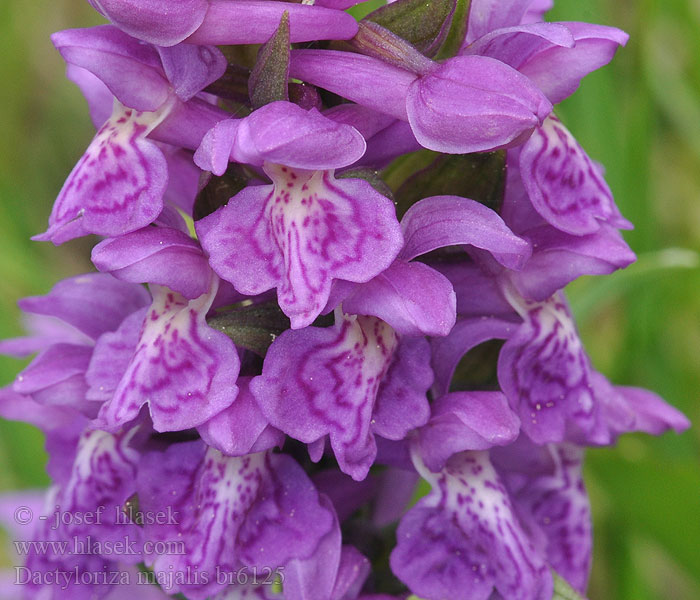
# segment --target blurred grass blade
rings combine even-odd
[[[600,304],[629,293],[642,285],[648,285],[663,275],[666,271],[678,269],[692,269],[700,267],[700,253],[693,250],[681,248],[668,248],[653,252],[649,252],[639,255],[637,262],[626,269],[601,278],[589,279],[585,290],[578,293],[576,297],[571,301],[572,307],[578,321],[584,322]]]

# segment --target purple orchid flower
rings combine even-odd
[[[215,299],[219,286],[218,277],[210,270],[200,246],[183,232],[169,228],[150,227],[120,237],[103,241],[93,249],[93,261],[98,268],[128,282],[149,283],[153,300],[143,319],[137,315],[132,321],[126,320],[114,335],[100,340],[91,364],[93,394],[101,395],[98,385],[106,386],[108,380],[95,375],[102,372],[123,373],[119,379],[111,377],[112,385],[98,416],[97,425],[109,431],[115,431],[136,417],[141,407],[148,404],[156,431],[175,431],[198,426],[230,406],[238,392],[236,383],[240,362],[235,346],[227,336],[210,328],[204,320]],[[114,356],[121,356],[124,371],[114,370]],[[141,325],[137,336],[135,327],[140,319]],[[135,338],[137,345],[128,348]]]
[[[424,463],[415,446],[412,454],[415,467],[424,479],[430,483],[432,491],[418,502],[402,519],[397,530],[397,542],[390,559],[392,570],[416,595],[429,598],[448,598],[456,600],[488,600],[496,590],[502,597],[516,600],[546,600],[551,598],[553,582],[549,570],[519,521],[508,492],[491,462],[487,451],[464,451],[452,456],[441,470],[433,473]]]
[[[442,23],[447,42],[433,60],[375,20],[400,32],[417,25],[424,6],[402,1],[359,22],[344,10],[357,0],[88,0],[112,25],[56,33],[52,39],[85,98],[98,133],[60,191],[42,239],[58,244],[89,233],[106,237],[91,252],[99,273],[70,278],[44,296],[22,300],[30,335],[0,343],[0,352],[20,357],[39,353],[10,386],[0,389],[0,416],[32,423],[45,432],[52,486],[45,497],[46,513],[102,514],[101,521],[40,519],[32,540],[85,545],[83,553],[30,544],[25,598],[122,600],[134,597],[157,600],[177,595],[196,600],[468,600],[550,600],[557,574],[584,595],[591,564],[591,510],[582,477],[584,447],[611,444],[625,431],[683,431],[688,420],[651,391],[615,386],[593,369],[561,288],[580,275],[609,273],[635,260],[619,230],[632,227],[617,208],[599,167],[551,112],[588,73],[608,63],[628,36],[618,29],[589,24],[542,22],[552,0],[480,0],[440,7],[467,22]],[[464,154],[501,149],[482,172],[479,157],[465,158],[475,195],[490,206],[457,195],[402,195],[416,179],[409,171],[437,153]],[[82,583],[80,577],[116,571],[122,575],[118,586]],[[434,188],[451,191],[462,183],[450,177]],[[65,586],[49,585],[52,574],[65,575]],[[395,211],[388,185],[404,215],[399,224]],[[491,168],[506,154],[506,171]],[[0,498],[0,522],[9,513]],[[477,360],[473,379],[465,366]],[[390,569],[400,581],[385,581]]]
[[[105,597],[111,590],[110,586],[101,585],[97,574],[120,571],[124,566],[141,562],[142,530],[123,515],[119,517],[118,510],[136,490],[136,468],[140,454],[130,443],[135,433],[135,429],[115,436],[105,432],[92,430],[83,434],[78,443],[70,476],[64,483],[53,487],[47,495],[44,507],[44,515],[35,532],[34,539],[55,544],[46,550],[31,545],[24,568],[33,576],[27,578],[25,590],[27,597],[74,598],[81,600]],[[135,550],[133,554],[126,552],[113,556],[110,549],[117,543],[127,544]],[[89,521],[99,520],[99,527],[78,518],[65,519],[65,515],[77,516],[91,514]],[[52,581],[58,582],[59,573],[63,575],[61,585],[53,586]],[[65,544],[66,551],[60,551],[61,544]]]
[[[405,243],[397,261],[366,284],[338,285],[329,304],[335,305],[342,300],[342,309],[336,308],[335,326],[328,328],[309,327],[300,331],[286,331],[274,342],[265,360],[262,375],[251,382],[251,389],[269,422],[292,437],[309,444],[312,457],[321,458],[326,435],[342,470],[358,480],[363,479],[376,456],[375,435],[392,440],[402,440],[409,431],[426,423],[429,415],[426,393],[432,381],[424,335],[446,336],[452,328],[455,318],[454,296],[448,281],[428,265],[409,260],[438,248],[459,243],[484,247],[509,266],[518,266],[530,253],[529,245],[510,231],[495,212],[472,200],[449,196],[423,199],[409,210],[402,221]]]
[[[273,343],[266,357],[262,375],[251,382],[251,389],[264,414],[272,424],[294,438],[309,444],[312,459],[320,460],[327,436],[342,471],[359,480],[364,479],[376,455],[375,434],[391,439],[402,439],[408,431],[426,422],[429,414],[426,392],[432,383],[432,373],[428,365],[429,347],[423,338],[410,338],[400,341],[398,335],[386,322],[371,316],[346,315],[337,310],[335,326],[327,328],[308,327],[302,330],[285,332]]]
[[[156,573],[195,572],[202,576],[183,583],[176,581],[166,590],[170,593],[181,591],[194,600],[205,599],[222,588],[227,580],[217,580],[216,573],[233,574],[243,568],[267,569],[271,572],[292,562],[309,560],[316,555],[333,571],[334,558],[321,551],[325,537],[338,525],[331,504],[319,495],[301,468],[289,456],[264,452],[240,457],[227,457],[197,441],[172,445],[165,451],[146,454],[141,461],[137,478],[140,507],[146,511],[164,511],[168,509],[180,515],[176,524],[145,526],[145,536],[155,541],[179,541],[185,547],[186,553],[153,554],[144,558]],[[299,567],[299,585],[305,585],[304,569]],[[292,600],[303,596],[285,595]]]
[[[574,92],[585,75],[609,62],[619,46],[625,45],[628,35],[616,28],[572,22],[520,24],[529,4],[525,1],[511,1],[503,8],[487,0],[472,4],[469,31],[461,55],[490,57],[502,61],[529,78],[554,103],[560,102]],[[550,115],[534,132],[521,148],[509,150],[508,164],[517,162],[524,186],[535,210],[552,226],[566,233],[578,236],[594,234],[604,223],[616,228],[627,229],[633,227],[619,212],[600,170],[556,117]]]
[[[562,294],[543,302],[528,302],[506,287],[505,295],[523,319],[523,323],[502,348],[498,363],[499,381],[509,400],[521,417],[523,429],[535,443],[558,442],[570,440],[580,443],[608,444],[614,439],[609,415],[618,403],[634,411],[634,404],[629,402],[624,391],[605,390],[596,380],[603,377],[596,375],[578,337],[572,317]],[[684,430],[690,425],[683,415],[653,395],[652,410],[658,417],[660,429]],[[628,431],[646,427],[641,420],[635,419],[628,423]]]
[[[275,102],[261,108],[245,119],[222,122],[207,134],[195,156],[198,166],[221,175],[230,160],[261,166],[273,183],[269,185],[248,187],[232,198],[226,206],[196,223],[196,229],[214,271],[243,294],[256,295],[276,287],[280,306],[290,318],[294,329],[311,323],[325,307],[333,279],[365,282],[388,267],[400,249],[402,238],[392,202],[377,192],[364,179],[335,179],[333,171],[357,160],[365,150],[364,140],[356,130],[323,117],[314,109],[307,111],[287,102]]]
[[[524,520],[531,538],[553,569],[579,592],[585,595],[592,557],[592,529],[590,504],[582,477],[583,449],[570,444],[537,446],[522,435],[516,442],[506,447],[491,449],[491,460],[502,479],[520,518]]]
[[[160,49],[142,43],[111,26],[100,26],[89,29],[64,31],[54,34],[52,39],[83,89],[89,89],[92,106],[103,100],[105,94],[85,79],[85,71],[99,78],[114,96],[114,109],[66,181],[53,207],[47,231],[33,239],[51,241],[58,244],[89,233],[111,236],[133,231],[154,222],[163,209],[163,197],[167,189],[168,169],[166,157],[151,137],[179,146],[196,148],[205,132],[228,114],[194,96],[204,87],[221,76],[227,64],[223,56],[215,47],[195,47]],[[103,109],[95,107],[92,113],[97,120],[103,116]]]
[[[607,223],[596,221],[598,229],[593,233],[582,235],[572,235],[559,230],[548,223],[535,211],[524,187],[517,160],[512,159],[518,154],[509,151],[507,166],[505,195],[501,212],[504,221],[515,233],[529,242],[533,249],[531,256],[515,270],[509,270],[506,276],[524,297],[541,302],[555,294],[567,284],[584,274],[607,274],[630,265],[637,258],[617,230]],[[473,249],[469,253],[485,270],[495,275],[504,271],[503,264],[499,265],[486,253]],[[482,304],[487,308],[488,300]],[[490,301],[497,301],[490,295]]]
[[[603,376],[594,371],[583,347],[563,294],[559,293],[542,301],[532,301],[521,296],[505,274],[498,278],[488,276],[475,267],[461,266],[455,269],[442,269],[453,282],[458,295],[458,311],[463,317],[446,338],[433,340],[433,362],[436,366],[436,388],[439,393],[446,393],[458,361],[469,350],[489,339],[507,339],[500,353],[498,363],[498,381],[511,406],[520,418],[523,430],[535,444],[567,442],[590,445],[609,444],[622,432],[640,430],[657,433],[671,428],[680,432],[689,425],[684,416],[657,396],[649,392],[612,387]],[[484,295],[472,301],[474,289],[482,290]]]
[[[551,111],[551,104],[528,78],[498,60],[479,56],[460,56],[449,59],[442,64],[434,63],[411,48],[406,50],[409,56],[403,68],[369,56],[331,50],[295,50],[291,52],[290,75],[339,94],[359,104],[409,123],[415,138],[424,147],[446,153],[466,153],[492,150],[522,143]]]
[[[270,0],[142,0],[136,5],[130,0],[88,0],[93,7],[126,33],[149,43],[161,46],[173,46],[183,41],[194,44],[230,45],[264,43],[273,35],[283,14],[288,12],[290,23],[290,42],[306,42],[321,39],[350,39],[357,33],[357,23],[351,16],[339,10],[353,4],[346,2],[317,2],[318,6],[301,4],[293,4]]]
[[[25,298],[19,302],[20,309],[34,318],[28,323],[33,336],[0,342],[0,352],[20,357],[39,352],[32,362],[19,374],[12,385],[14,393],[29,397],[39,405],[62,407],[77,410],[89,417],[94,416],[99,407],[86,399],[87,386],[86,373],[98,339],[105,333],[116,330],[127,315],[145,306],[149,296],[141,287],[118,281],[107,275],[87,274],[74,277],[60,282],[45,296]]]

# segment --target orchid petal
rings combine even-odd
[[[266,43],[275,32],[284,13],[289,14],[290,43],[306,42],[322,39],[350,39],[358,32],[358,24],[352,16],[339,10],[317,6],[267,0],[209,0],[210,7],[202,24],[186,41],[192,43],[218,45],[253,44]],[[165,5],[168,0],[159,0]],[[230,23],[235,23],[236,27],[231,27]]]
[[[167,592],[172,593],[181,591],[196,600],[204,599],[223,587],[215,573],[233,574],[243,566],[273,569],[294,559],[308,559],[315,551],[332,526],[334,515],[321,501],[313,485],[301,468],[289,456],[259,453],[241,457],[228,457],[198,442],[173,445],[165,453],[155,452],[144,456],[138,474],[139,499],[143,510],[164,511],[168,509],[181,516],[175,524],[146,526],[146,534],[153,540],[181,540],[187,550],[185,554],[154,554],[148,557],[156,573],[182,572],[195,570],[210,576],[180,585],[176,582]]]
[[[456,317],[456,301],[454,292],[449,281],[437,271],[422,263],[409,263],[397,259],[392,265],[369,282],[357,286],[352,293],[343,299],[343,306],[346,313],[377,316],[391,325],[394,330],[403,335],[427,335],[442,336],[447,335],[454,325]]]
[[[128,498],[136,491],[136,470],[141,454],[129,444],[135,432],[133,430],[114,435],[102,431],[92,430],[83,434],[79,442],[73,469],[70,477],[60,494],[66,501],[60,509],[85,514],[100,506],[111,509],[100,514],[102,523],[97,528],[92,524],[77,520],[65,526],[67,534],[81,538],[118,541],[128,534],[138,541],[140,532],[135,524],[126,524],[119,521],[120,516],[113,508],[125,505]],[[142,556],[136,555],[130,558],[126,556],[121,558],[126,561],[138,562]]]
[[[326,600],[333,598],[332,594],[341,558],[341,535],[339,523],[331,502],[327,497],[320,496],[320,504],[333,514],[334,520],[329,532],[320,540],[317,549],[310,557],[303,559],[295,559],[286,564],[284,568],[285,579],[284,584],[285,598],[309,600]]]
[[[408,120],[417,139],[424,147],[441,152],[460,154],[493,150],[522,142],[551,111],[552,106],[529,79],[500,61],[483,56],[459,56],[450,59],[410,85],[406,101]]]
[[[148,292],[140,286],[121,282],[106,274],[90,273],[69,278],[57,283],[47,295],[24,298],[18,302],[19,307],[25,312],[56,317],[79,330],[94,340],[98,338],[103,332],[115,330],[126,316],[147,304],[149,300]]]
[[[331,596],[332,600],[344,600],[357,597],[371,570],[371,565],[368,559],[352,546],[343,546],[337,575]]]
[[[115,430],[125,423],[135,418],[143,405],[148,403],[155,430],[160,431],[176,431],[198,426],[230,405],[234,400],[238,391],[235,384],[240,364],[235,347],[227,336],[208,327],[204,319],[216,294],[218,282],[215,278],[210,291],[196,299],[189,301],[180,295],[160,286],[152,285],[153,301],[145,320],[138,345],[112,399],[103,405],[98,418],[98,426],[108,430]]]
[[[372,317],[346,317],[334,327],[322,329],[311,327],[298,331],[284,332],[270,347],[264,363],[262,375],[251,382],[251,389],[265,415],[274,426],[302,442],[311,443],[328,435],[341,470],[357,480],[364,479],[377,451],[371,429],[372,415],[380,383],[389,366],[398,342],[396,335],[387,325]]]
[[[677,433],[687,430],[691,424],[687,417],[675,408],[666,403],[661,397],[651,391],[640,388],[616,386],[615,390],[622,396],[629,407],[635,415],[634,431],[642,431],[654,435],[658,435],[672,428]]]
[[[85,387],[83,376],[88,366],[92,350],[90,346],[60,343],[52,346],[38,355],[18,376],[13,386],[13,390],[18,393],[28,395],[33,395],[36,401],[60,405],[79,405],[84,395]]]
[[[280,164],[293,168],[313,170],[320,170],[340,168],[351,164],[360,158],[365,150],[365,142],[359,132],[351,126],[336,122],[324,116],[313,108],[307,111],[290,102],[280,101],[263,106],[241,122],[231,154],[236,161],[249,163],[262,166],[264,162]]]
[[[224,175],[228,167],[230,155],[233,147],[236,133],[242,121],[239,119],[224,119],[219,122],[205,134],[194,156],[194,163],[203,170],[211,172],[218,176]]]
[[[104,240],[94,247],[92,253],[92,260],[98,270],[109,273],[120,280],[135,283],[152,283],[164,286],[183,295],[189,299],[195,299],[208,291],[211,276],[207,261],[198,243],[183,232],[167,227],[149,227],[115,238]]]
[[[333,327],[324,329],[311,327],[298,331],[286,331],[271,346],[266,357],[262,375],[251,382],[251,389],[263,411],[272,424],[291,436],[305,443],[315,442],[327,435],[342,471],[359,480],[364,479],[376,453],[372,422],[375,404],[382,401],[382,384],[390,368],[399,342],[394,331],[386,324],[373,317],[346,317]],[[413,426],[418,426],[427,420],[426,387],[415,390],[410,381],[387,385],[389,390],[399,389],[397,397],[405,399],[409,406],[424,406],[420,411],[409,410],[395,426],[404,430],[412,428],[406,420],[417,419]],[[416,352],[397,355],[397,360],[410,359]],[[425,375],[413,374],[418,383]],[[432,376],[426,380],[420,383],[429,386]],[[387,394],[387,401],[393,403],[394,398]]]
[[[196,30],[202,23],[209,7],[209,0],[139,0],[137,4],[132,0],[88,0],[93,6],[97,10],[109,19],[122,30],[130,35],[158,46],[171,46],[183,40]]]
[[[583,235],[597,232],[602,221],[616,228],[632,228],[630,222],[623,218],[613,201],[612,194],[602,175],[568,130],[554,117],[549,117],[524,145],[520,154],[520,172],[526,189],[535,210],[554,227],[574,235]]]
[[[115,108],[111,117],[98,132],[83,156],[69,175],[54,204],[46,232],[32,239],[44,241],[49,240],[57,244],[91,233],[112,236],[134,231],[155,221],[163,207],[163,198],[168,178],[166,160],[157,145],[145,137],[163,120],[170,109],[168,103],[154,113],[141,113],[125,107],[115,101]]]
[[[437,263],[433,266],[446,276],[452,284],[457,296],[457,312],[460,317],[469,318],[496,318],[508,321],[519,322],[517,314],[502,292],[496,276],[484,271],[474,263],[461,262],[452,264],[443,264]]]
[[[390,65],[372,57],[346,52],[323,50],[292,50],[290,57],[290,76],[331,91],[361,105],[402,120],[407,120],[405,98],[410,86],[416,79],[416,75],[406,70]]]
[[[175,94],[183,101],[189,100],[206,87],[220,78],[226,70],[228,62],[219,49],[214,46],[200,46],[188,44],[179,44],[171,47],[161,47],[157,48],[165,74],[173,86]]]
[[[440,471],[451,456],[465,450],[485,450],[494,446],[505,446],[515,440],[519,433],[520,421],[510,408],[506,398],[501,392],[487,392],[454,392],[441,397],[431,406],[431,418],[427,425],[420,429],[418,441],[421,455],[427,467],[434,472]]]
[[[519,515],[526,519],[533,530],[541,530],[543,534],[543,551],[553,569],[578,591],[585,594],[592,559],[592,533],[591,510],[582,475],[583,448],[566,444],[559,445],[535,446],[522,437],[517,443],[505,448],[498,448],[491,453],[494,465],[506,484]],[[530,461],[525,469],[520,466],[526,460]]]
[[[596,401],[591,379],[592,371],[590,361],[584,350],[573,320],[563,296],[557,295],[544,302],[529,302],[517,297],[517,292],[509,292],[509,298],[524,319],[523,323],[502,347],[498,362],[498,380],[513,408],[521,418],[523,429],[533,442],[540,444],[565,441],[568,430],[577,429],[588,432],[594,428],[598,415],[599,407]]]
[[[467,244],[487,250],[503,265],[512,269],[517,269],[529,258],[531,251],[530,245],[511,231],[496,212],[473,200],[454,196],[436,196],[421,200],[410,208],[404,216],[401,223],[406,243],[399,257],[408,260],[441,247],[460,244]]]
[[[469,10],[468,29],[466,41],[470,43],[479,38],[497,29],[519,25],[533,0],[471,0]]]
[[[539,22],[543,21],[545,13],[552,9],[554,5],[554,0],[532,0],[525,15],[523,17],[521,22],[524,24]]]
[[[88,70],[69,63],[66,67],[66,77],[78,86],[81,92],[87,101],[91,119],[96,129],[99,129],[110,117],[113,111],[114,97],[111,91],[107,87],[98,77]]]
[[[64,343],[90,346],[93,340],[73,327],[55,317],[25,313],[23,317],[24,327],[31,335],[20,337],[0,340],[0,354],[11,356],[17,358],[23,358],[40,351],[44,350],[57,343]]]
[[[575,92],[584,76],[610,62],[618,48],[625,45],[629,36],[624,32],[615,28],[592,24],[576,22],[563,22],[573,35],[575,44],[573,48],[544,44],[541,50],[530,57],[527,62],[518,67],[519,71],[531,79],[543,92],[553,104],[559,103]]]
[[[402,338],[397,348],[395,360],[383,379],[379,389],[373,419],[373,432],[389,440],[400,440],[405,438],[410,431],[427,423],[430,416],[430,410],[425,393],[433,383],[433,372],[429,365],[430,348],[428,341],[423,338]]]
[[[91,401],[105,402],[111,399],[128,367],[139,341],[141,331],[148,309],[145,307],[126,317],[117,330],[113,332],[106,332],[99,337],[96,343],[90,359],[89,365],[85,373],[85,378],[89,388],[86,393],[86,398]]]
[[[608,274],[626,267],[636,260],[636,256],[617,230],[606,224],[602,224],[596,233],[580,236],[568,235],[548,225],[523,232],[522,236],[529,240],[536,250],[522,269],[511,273],[510,278],[523,296],[538,301],[545,300],[570,282],[582,275]]]
[[[593,372],[591,378],[596,399],[602,408],[596,428],[573,436],[576,443],[582,444],[605,445],[614,443],[619,435],[628,432],[641,431],[654,435],[659,435],[671,429],[679,433],[688,428],[690,424],[687,418],[679,411],[651,391],[633,387],[613,386],[601,373]]]
[[[50,37],[66,62],[85,69],[97,76],[110,90],[120,103],[134,110],[144,112],[154,112],[165,103],[170,95],[170,86],[163,71],[158,54],[154,48],[142,43],[110,25],[105,25],[82,29],[74,29],[57,32]]]
[[[486,600],[491,597],[494,587],[503,597],[515,600],[545,600],[552,597],[552,579],[544,560],[537,553],[519,523],[508,495],[486,452],[472,451],[454,455],[440,473],[431,473],[414,453],[414,463],[421,474],[431,485],[432,491],[404,516],[397,531],[397,544],[390,557],[391,570],[418,596],[431,598],[449,598],[455,600]]]
[[[400,249],[402,241],[393,205],[390,200],[377,192],[366,181],[351,179],[334,180],[331,172],[306,172],[268,164],[265,168],[275,182],[274,186],[246,187],[220,210],[197,222],[196,229],[214,270],[243,294],[256,295],[277,286],[279,306],[291,319],[293,328],[303,327],[313,322],[327,304],[332,279],[366,282],[389,266]]]
[[[352,127],[332,120],[322,115],[315,109],[305,110],[290,102],[280,101],[263,106],[244,119],[222,121],[206,134],[195,156],[195,164],[218,175],[225,173],[229,159],[262,167],[265,162],[281,164],[294,168],[314,170],[341,168],[358,160],[365,151],[365,142],[359,132]]]
[[[239,392],[234,402],[227,408],[198,427],[198,431],[205,442],[210,446],[216,448],[226,455],[237,456],[260,452],[276,446],[281,446],[284,442],[284,435],[271,426],[260,410],[249,388],[250,377],[238,378]]]
[[[558,46],[569,48],[573,47],[575,43],[574,37],[567,27],[558,23],[536,23],[503,28],[495,30],[479,38],[462,50],[460,54],[488,56],[499,60],[518,70],[529,58],[543,47]]]

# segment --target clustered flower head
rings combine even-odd
[[[687,419],[649,390],[614,386],[591,366],[561,288],[583,274],[609,274],[635,260],[618,230],[632,227],[616,207],[602,171],[555,115],[552,107],[574,92],[583,76],[609,62],[628,36],[618,29],[576,22],[544,23],[548,0],[396,0],[358,21],[345,11],[354,0],[291,3],[274,0],[89,0],[112,24],[58,32],[51,38],[88,102],[97,133],[59,192],[42,239],[58,244],[93,233],[102,238],[91,253],[97,271],[61,281],[45,296],[22,299],[29,336],[0,343],[0,352],[35,358],[0,395],[0,415],[38,425],[46,435],[51,482],[43,514],[101,514],[100,522],[74,518],[40,520],[34,539],[84,543],[82,553],[36,546],[26,558],[25,598],[143,598],[323,600],[489,600],[548,600],[560,578],[583,595],[591,563],[591,515],[581,470],[585,447],[612,444],[622,432],[685,430]]]

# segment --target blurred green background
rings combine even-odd
[[[696,425],[683,436],[668,434],[658,439],[640,435],[625,436],[615,448],[589,451],[586,476],[593,503],[596,537],[593,575],[589,595],[592,600],[697,600],[700,596],[700,269],[700,8],[699,0],[558,0],[549,20],[580,20],[618,26],[630,33],[632,39],[609,66],[589,76],[576,94],[556,110],[592,157],[603,163],[620,209],[637,227],[625,235],[640,261],[622,273],[602,278],[584,278],[570,286],[570,295],[585,343],[597,368],[618,384],[648,386],[685,412]],[[84,239],[59,248],[29,241],[29,236],[44,230],[52,202],[65,178],[94,133],[83,99],[76,88],[64,78],[64,65],[48,40],[51,31],[100,23],[98,16],[81,0],[0,1],[0,199],[0,217],[6,228],[0,236],[0,338],[21,334],[16,301],[19,297],[46,292],[56,280],[88,269],[89,244]],[[0,491],[46,485],[41,436],[29,426],[2,422],[0,426]],[[21,365],[11,359],[0,358],[0,385],[11,381]]]

